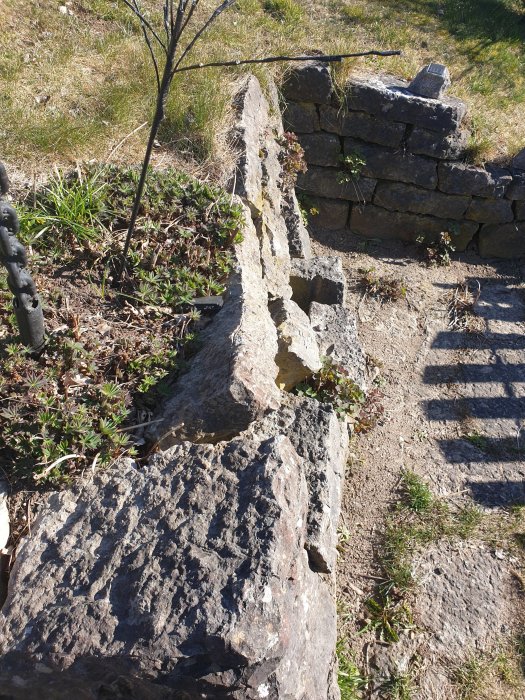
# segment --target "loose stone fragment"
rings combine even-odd
[[[451,83],[449,72],[445,65],[432,63],[421,69],[411,82],[408,89],[413,93],[427,98],[440,99]]]

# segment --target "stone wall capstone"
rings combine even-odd
[[[296,133],[305,153],[308,170],[298,178],[296,191],[316,213],[311,222],[314,229],[347,230],[366,237],[397,238],[412,242],[422,238],[430,242],[442,232],[450,233],[457,251],[463,250],[476,237],[481,256],[510,258],[525,256],[525,149],[513,158],[512,167],[504,168],[492,164],[481,167],[465,163],[470,133],[465,123],[467,105],[458,99],[443,95],[450,82],[447,69],[437,63],[424,67],[411,83],[386,75],[360,75],[351,77],[342,95],[334,89],[327,66],[319,59],[313,59],[311,63],[294,68],[281,88],[286,102],[283,113],[285,128]]]

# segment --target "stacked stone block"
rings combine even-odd
[[[453,97],[429,98],[416,94],[407,82],[387,76],[357,76],[349,80],[343,96],[336,94],[327,65],[317,60],[293,70],[283,85],[285,129],[296,133],[304,149],[308,170],[297,178],[297,193],[307,197],[309,208],[318,211],[311,222],[316,229],[345,229],[367,237],[400,239],[413,242],[422,237],[429,242],[445,231],[452,236],[457,250],[463,250],[477,235],[480,254],[485,257],[515,257],[525,255],[525,157],[515,156],[512,168],[507,169],[491,165],[480,167],[464,163],[469,137],[464,121],[467,111],[465,103]]]

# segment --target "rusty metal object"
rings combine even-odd
[[[16,237],[19,231],[19,222],[16,212],[12,206],[4,201],[0,201],[0,262],[6,267],[8,274],[8,286],[13,295],[13,305],[22,343],[28,347],[32,353],[37,354],[41,352],[45,343],[43,313],[36,287],[27,269],[27,257],[25,249]],[[0,162],[0,192],[5,195],[9,186],[5,168]]]

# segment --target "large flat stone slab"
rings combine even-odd
[[[436,216],[440,218],[450,218],[456,220],[462,219],[471,201],[471,197],[444,194],[438,191],[430,191],[403,183],[381,182],[377,185],[373,203],[384,208],[399,211],[405,211]]]
[[[300,173],[297,179],[297,191],[316,196],[334,199],[339,199],[357,202],[366,202],[371,201],[377,180],[367,177],[352,177],[341,169],[313,166],[309,166],[307,173]]]

